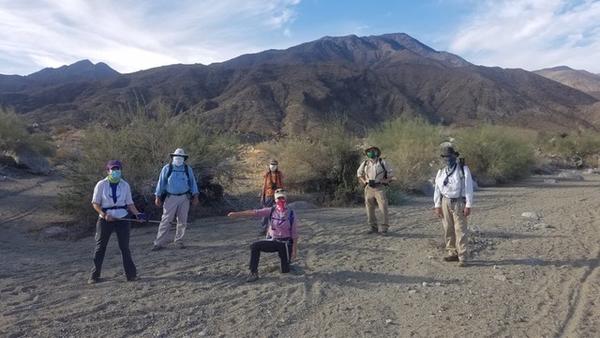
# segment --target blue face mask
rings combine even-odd
[[[457,161],[456,157],[452,156],[450,156],[446,158],[446,162],[448,167],[453,167],[455,165]]]
[[[111,170],[109,175],[112,181],[117,181],[121,179],[121,170]]]

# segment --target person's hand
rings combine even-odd
[[[434,213],[437,217],[442,218],[443,216],[442,208],[441,207],[438,207],[434,208]]]
[[[162,206],[162,202],[160,198],[161,197],[156,196],[155,199],[155,204],[157,207],[161,207]]]
[[[114,217],[107,213],[106,213],[104,218],[106,218],[104,219],[108,222],[112,222],[116,220]]]
[[[197,195],[195,195],[192,199],[191,205],[192,204],[193,206],[197,206],[199,203],[199,199]]]
[[[227,215],[227,217],[234,217],[235,212],[234,214],[234,212],[229,212]]]
[[[139,223],[144,222],[148,221],[148,215],[145,213],[139,213],[136,215],[136,219],[137,219]]]
[[[467,217],[471,214],[471,208],[469,207],[465,207],[463,211],[464,216]]]

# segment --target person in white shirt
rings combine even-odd
[[[453,147],[447,143],[442,145],[442,152],[441,157],[446,160],[446,166],[438,171],[435,180],[434,203],[434,211],[437,216],[441,218],[444,231],[445,248],[448,251],[443,260],[449,262],[458,261],[460,266],[466,266],[467,246],[467,235],[468,229],[467,218],[470,214],[473,201],[473,185],[471,173],[468,167],[458,160],[459,153],[455,151]]]
[[[93,207],[99,215],[96,226],[96,232],[95,239],[96,243],[93,260],[94,264],[88,283],[95,284],[100,280],[101,270],[107,246],[112,232],[116,233],[119,247],[121,251],[126,278],[129,282],[137,280],[137,271],[129,249],[130,227],[129,221],[123,219],[128,217],[130,211],[139,221],[148,220],[145,214],[138,211],[133,202],[130,186],[121,176],[122,163],[117,160],[112,160],[107,163],[106,168],[108,176],[97,183],[94,189],[92,200]]]
[[[392,170],[387,162],[381,158],[381,152],[379,148],[373,146],[366,149],[365,152],[368,158],[360,165],[357,171],[357,175],[358,179],[364,187],[364,194],[368,225],[370,228],[367,233],[372,234],[380,233],[386,236],[389,226],[389,222],[388,203],[385,188],[393,179],[393,175]],[[375,209],[378,205],[383,215],[383,219],[381,224],[378,229],[377,220],[375,214]]]

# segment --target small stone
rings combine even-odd
[[[430,285],[426,282],[422,282],[422,286],[425,287],[429,286]]]
[[[412,289],[407,291],[409,292],[407,293],[412,294],[416,294],[417,292],[417,290]]]
[[[386,319],[385,322],[386,325],[388,325],[392,323],[392,320],[390,319]]]
[[[507,277],[501,274],[497,274],[492,277],[495,279],[501,281],[507,281]]]
[[[569,267],[568,265],[562,265],[558,268],[563,269],[565,269]]]
[[[541,218],[539,214],[535,212],[524,212],[520,215],[525,218],[540,220],[539,219]]]
[[[500,267],[496,265],[493,265],[493,269],[496,269],[494,270],[500,269]]]
[[[440,287],[442,284],[440,282],[436,282],[435,285],[435,286]]]
[[[428,259],[432,259],[435,257],[431,255],[428,255],[427,257]]]
[[[555,179],[544,179],[544,183],[549,184],[556,184],[557,182],[557,180]]]

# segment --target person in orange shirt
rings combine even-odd
[[[278,168],[278,161],[273,158],[270,162],[268,170],[263,176],[263,186],[261,194],[261,204],[263,208],[269,208],[273,206],[275,202],[274,195],[276,190],[284,188],[283,183],[283,177],[282,173]],[[259,235],[263,236],[266,234],[267,226],[269,221],[269,217],[264,217],[261,226],[260,230]]]

